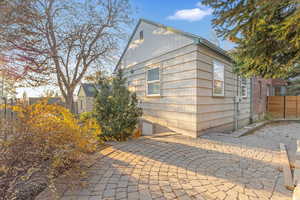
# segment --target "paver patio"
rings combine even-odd
[[[175,134],[146,138],[120,143],[116,143],[107,149],[108,154],[94,163],[89,169],[90,178],[87,179],[87,187],[76,190],[63,191],[63,199],[95,200],[106,199],[141,199],[145,200],[152,199],[222,199],[231,200],[238,199],[243,200],[250,199],[272,199],[277,200],[291,199],[292,193],[283,187],[283,174],[278,169],[280,165],[279,154],[279,141],[291,146],[291,142],[299,131],[300,127],[299,123],[266,126],[252,135],[239,138],[233,138],[228,135],[214,134],[197,139],[191,139]],[[47,193],[43,193],[38,199],[48,199]]]

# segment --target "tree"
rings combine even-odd
[[[45,89],[41,95],[41,97],[47,97],[45,98],[54,97],[58,97],[59,96],[57,92],[57,91],[51,89],[47,89],[46,91]]]
[[[286,77],[293,71],[296,64],[299,63],[300,57],[300,9],[298,0],[274,0],[270,1],[252,0],[204,0],[202,4],[210,6],[214,9],[213,13],[215,16],[213,23],[214,27],[217,31],[218,35],[229,39],[237,44],[237,46],[233,53],[234,58],[238,60],[237,71],[247,76],[261,76],[267,78]]]
[[[15,97],[17,93],[16,90],[17,87],[15,78],[14,77],[9,75],[6,71],[2,70],[0,70],[0,75],[1,97],[11,98]]]
[[[73,110],[73,94],[76,87],[87,72],[104,63],[106,58],[116,53],[126,27],[132,21],[130,16],[131,8],[128,0],[89,0],[85,1],[69,0],[31,0],[29,4],[30,11],[37,16],[32,18],[30,23],[26,22],[18,21],[14,24],[8,26],[5,30],[3,37],[9,47],[10,53],[15,56],[13,60],[23,67],[23,72],[22,77],[31,83],[46,84],[50,82],[58,86],[65,101],[69,108]],[[12,39],[17,37],[17,40]]]
[[[287,94],[293,96],[299,96],[300,94],[300,79],[298,78],[294,78],[296,79],[293,79],[290,81],[288,86],[287,87]]]
[[[28,96],[26,92],[25,90],[22,94],[22,98],[25,102],[26,100],[27,102]]]
[[[118,70],[116,76],[111,79],[103,77],[99,78],[99,90],[97,93],[95,103],[95,109],[94,114],[98,122],[101,127],[102,132],[100,136],[102,138],[105,140],[112,140],[124,141],[133,134],[135,128],[138,122],[138,118],[142,115],[142,110],[137,106],[138,102],[137,98],[135,93],[130,92],[125,85],[126,79],[123,77],[122,70]]]
[[[97,71],[95,72],[91,75],[86,76],[85,79],[86,81],[94,83],[97,83],[99,79],[101,76],[105,76],[106,75],[104,71]]]
[[[3,56],[2,57],[0,53],[0,96],[3,97],[7,97],[11,98],[16,96],[16,90],[17,86],[16,81],[16,77],[12,74],[11,74],[9,70],[5,69],[5,67],[7,63]]]
[[[15,24],[24,23],[30,23],[33,18],[37,17],[36,12],[32,12],[35,11],[30,6],[33,1],[34,0],[1,0],[0,3],[0,53],[6,48],[5,43],[5,42],[8,38],[13,39],[11,34],[9,35],[5,34],[6,29]]]

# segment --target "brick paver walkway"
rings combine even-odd
[[[96,161],[89,170],[90,178],[87,180],[88,186],[74,191],[70,190],[64,191],[63,199],[95,200],[106,199],[127,199],[131,200],[138,199],[146,200],[151,199],[205,199],[209,200],[214,199],[238,200],[257,199],[270,199],[279,200],[291,199],[291,192],[284,188],[282,173],[278,170],[279,166],[279,154],[274,144],[274,149],[268,149],[254,146],[259,143],[260,138],[255,135],[230,140],[230,136],[226,136],[223,142],[224,135],[195,139],[191,139],[178,135],[171,135],[162,137],[142,138],[138,140],[115,144],[107,150],[109,153],[104,157]]]

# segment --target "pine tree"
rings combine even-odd
[[[111,79],[104,77],[100,77],[98,83],[99,87],[99,91],[97,91],[94,114],[97,120],[101,127],[102,131],[100,137],[105,140],[112,140],[123,141],[129,138],[133,133],[139,118],[142,114],[142,110],[137,106],[138,102],[137,98],[135,93],[130,92],[125,85],[126,80],[123,76],[122,70],[119,70],[116,75],[116,76]]]
[[[291,96],[299,96],[300,94],[300,79],[298,78],[294,78],[296,79],[292,79],[289,84],[287,88],[287,94]]]
[[[261,76],[267,78],[287,77],[294,69],[296,64],[300,62],[300,9],[299,0],[271,0],[267,1],[259,0],[203,0],[202,3],[211,7],[214,9],[214,17],[213,24],[219,36],[221,36],[225,39],[229,39],[238,45],[233,52],[234,58],[238,60],[237,70],[242,74],[248,76]]]

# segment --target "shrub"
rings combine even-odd
[[[84,121],[94,118],[94,116],[93,112],[84,112],[80,114],[79,117],[80,121]]]
[[[265,113],[264,118],[264,120],[273,120],[274,118],[274,116],[270,113],[266,112],[268,113]]]
[[[79,121],[66,109],[60,106],[47,104],[45,100],[36,104],[27,106],[22,105],[14,106],[13,109],[17,114],[18,120],[10,125],[14,131],[5,139],[0,140],[0,152],[1,154],[0,163],[2,174],[0,173],[1,178],[0,187],[0,196],[4,199],[14,199],[22,193],[20,185],[35,184],[31,182],[38,174],[42,173],[47,183],[50,183],[52,179],[67,168],[71,168],[75,166],[77,161],[83,158],[86,154],[95,151],[97,144],[97,136],[100,130],[98,125],[89,120],[80,125]],[[4,135],[5,130],[1,136]]]
[[[138,102],[137,98],[135,93],[130,92],[125,85],[126,79],[124,78],[121,70],[119,70],[116,76],[110,79],[104,77],[100,77],[98,82],[100,90],[97,93],[95,103],[95,109],[94,113],[97,120],[101,127],[102,131],[100,137],[104,140],[113,140],[122,141],[126,140],[131,137],[135,129],[138,122],[138,118],[142,115],[142,110],[137,106]]]

